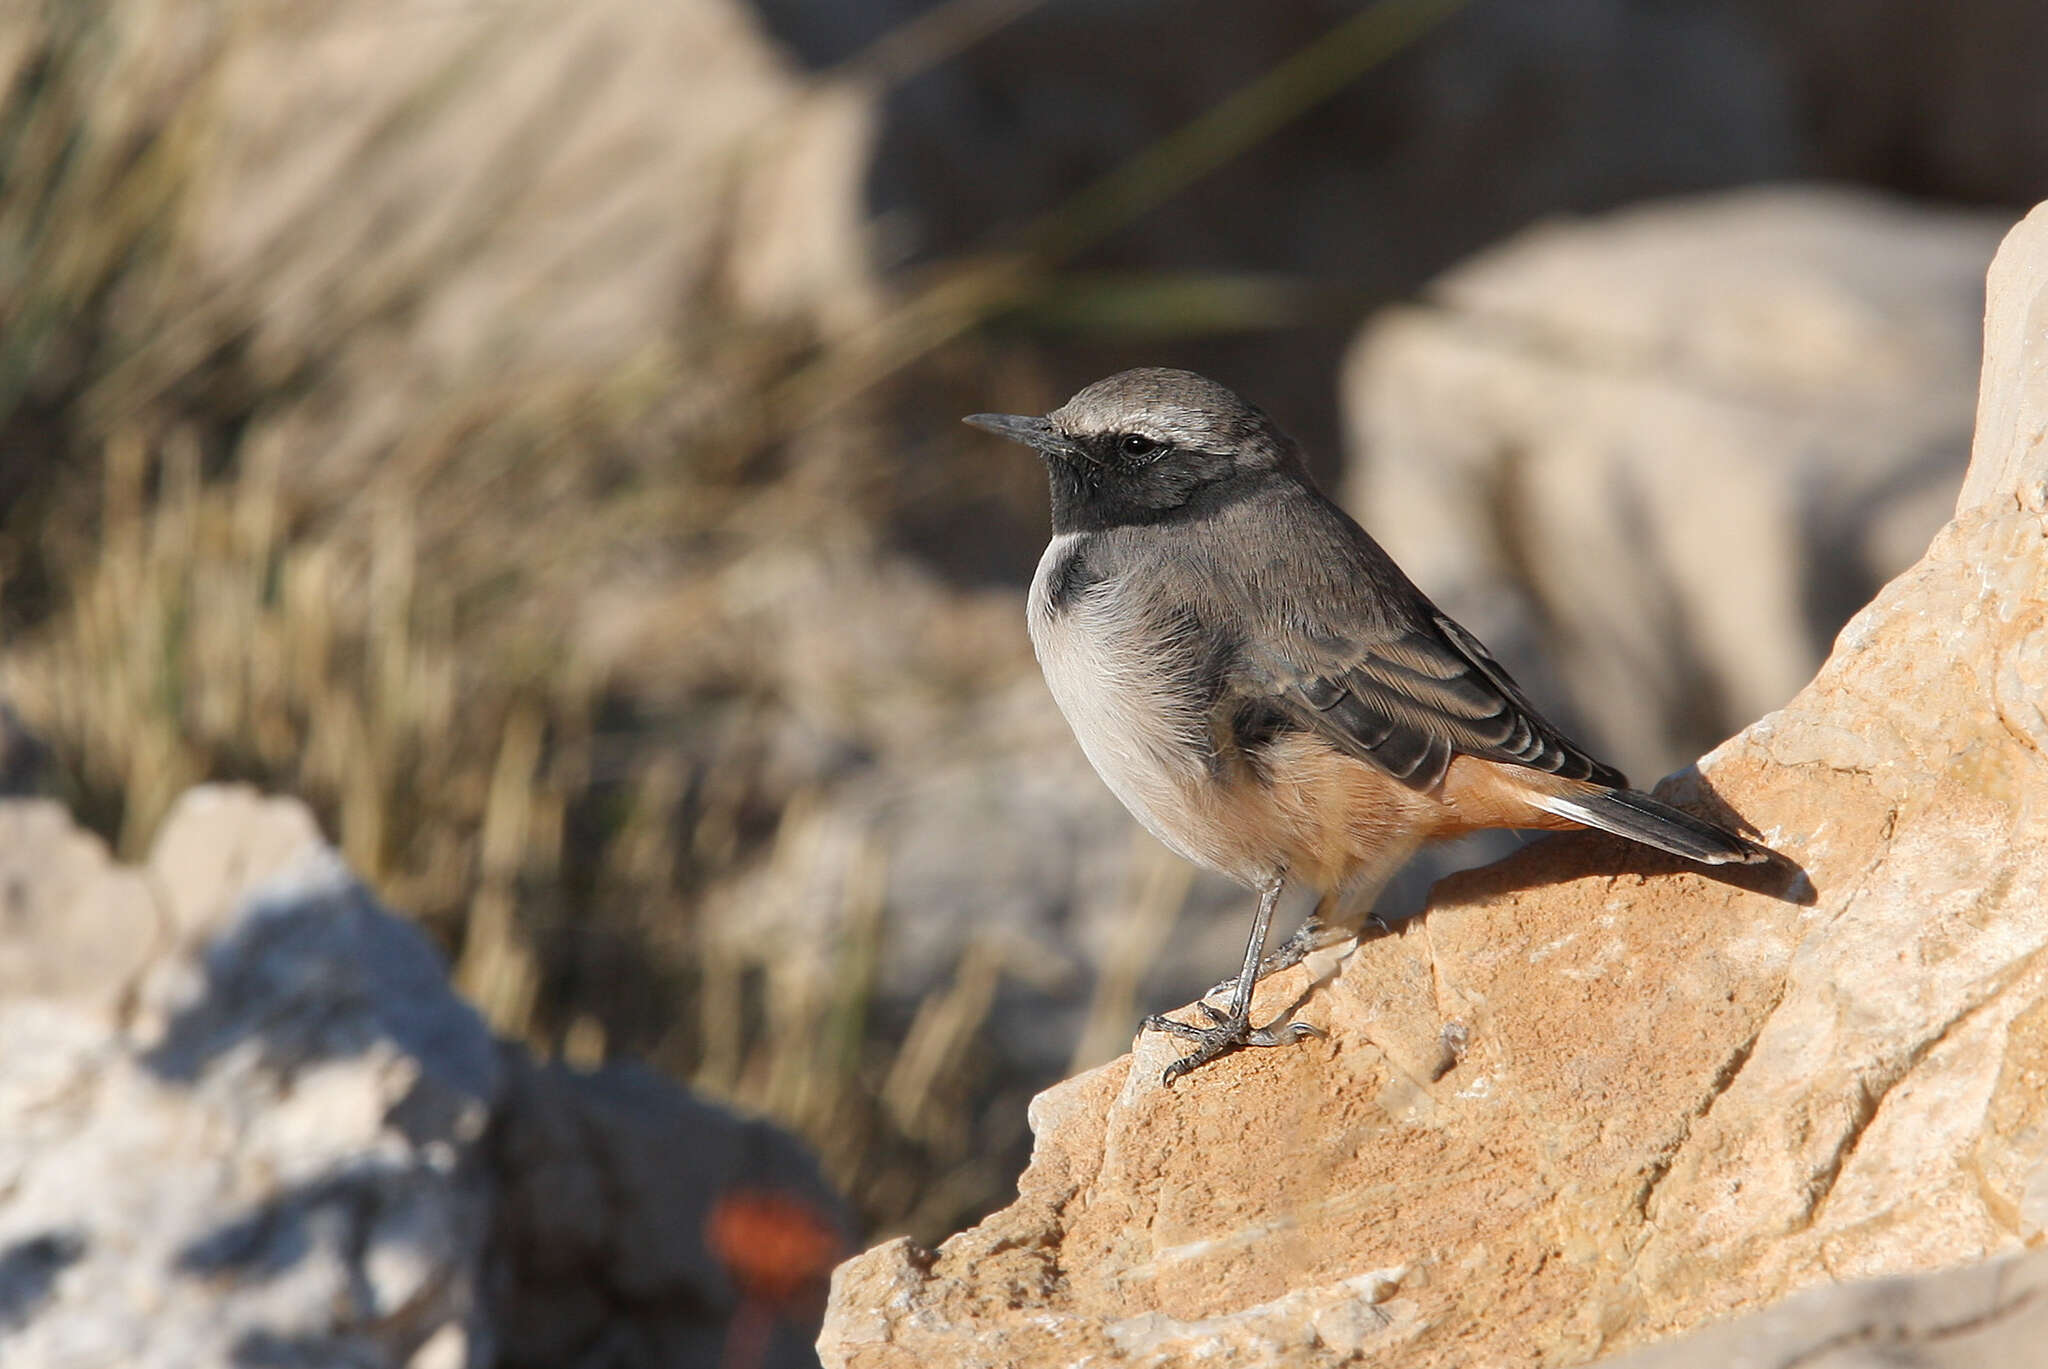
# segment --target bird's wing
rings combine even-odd
[[[1306,487],[1289,494],[1280,511],[1293,535],[1276,543],[1269,538],[1226,600],[1239,608],[1239,672],[1231,684],[1252,717],[1275,712],[1419,791],[1433,790],[1442,782],[1454,756],[1465,755],[1614,787],[1625,787],[1625,777],[1587,754],[1547,721],[1482,644],[1430,601],[1348,515]]]
[[[1418,791],[1440,784],[1454,756],[1467,755],[1617,787],[1626,786],[1624,776],[1585,753],[1545,720],[1478,640],[1450,619],[1432,610],[1427,620],[1367,634],[1346,644],[1349,650],[1316,653],[1320,661],[1295,661],[1277,690],[1275,702],[1290,718]]]

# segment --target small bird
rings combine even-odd
[[[1179,855],[1258,891],[1258,908],[1227,1011],[1203,1003],[1207,1027],[1151,1016],[1144,1025],[1192,1039],[1193,1050],[1164,1071],[1163,1084],[1241,1046],[1276,1046],[1318,1033],[1300,1021],[1254,1030],[1248,1018],[1257,977],[1301,958],[1322,922],[1372,896],[1420,844],[1490,828],[1600,829],[1703,864],[1761,864],[1773,854],[1718,826],[1641,793],[1546,721],[1483,644],[1429,601],[1367,533],[1314,485],[1296,443],[1257,408],[1223,386],[1187,371],[1146,367],[1094,382],[1044,418],[978,413],[964,422],[1036,449],[1050,474],[1052,534],[1028,593],[1028,628],[1049,689],[1097,773],[1145,828]],[[1275,958],[1261,961],[1276,902],[1289,879],[1320,894],[1315,916]]]

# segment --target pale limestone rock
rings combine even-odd
[[[706,1235],[725,1199],[791,1199],[812,1227],[814,1264],[845,1248],[848,1217],[799,1142],[764,1121],[740,1117],[632,1066],[580,1074],[493,1043],[476,1013],[449,990],[441,960],[416,930],[384,910],[350,875],[301,804],[210,786],[178,800],[142,869],[123,868],[51,802],[0,801],[0,1364],[18,1366],[332,1364],[443,1369],[601,1362],[627,1369],[720,1363],[736,1319],[760,1369],[807,1365],[821,1289],[774,1269],[769,1289],[745,1287]]]
[[[1789,698],[1814,672],[1842,621],[1920,553],[1946,517],[1968,448],[1984,270],[2004,223],[1988,214],[1914,207],[1851,191],[1788,186],[1700,197],[1536,228],[1448,273],[1421,305],[1382,312],[1353,347],[1341,386],[1351,444],[1345,501],[1427,591],[1490,644],[1539,696],[1567,700],[1577,732],[1634,776],[1656,777]]]
[[[2010,359],[2010,370],[1995,376],[1987,367],[1980,381],[1979,418],[1970,467],[1960,501],[1965,506],[1993,505],[2006,496],[2014,497],[2021,508],[2039,512],[2048,507],[2048,488],[2041,479],[2043,442],[2048,442],[2048,296],[2013,289],[2002,293],[1994,290],[1986,301],[1985,350]],[[2029,221],[2039,220],[2039,207]]]
[[[108,1022],[154,953],[169,943],[171,915],[157,903],[142,872],[115,868],[103,841],[76,828],[63,808],[53,800],[0,801],[0,1004],[30,997],[62,1001],[103,1014]]]
[[[150,850],[146,874],[164,905],[176,938],[184,942],[216,933],[235,912],[252,879],[285,867],[295,856],[324,845],[312,815],[302,804],[282,799],[266,799],[240,787],[207,786],[186,791],[171,808]]]
[[[1759,1369],[1774,1366],[1803,1369],[1981,1369],[2036,1363],[2048,1331],[2048,1256],[2032,1253],[1931,1274],[1863,1282],[1810,1290],[1764,1311],[1602,1362],[1602,1369]]]
[[[2048,1206],[2048,902],[2048,768],[2038,666],[2048,648],[2048,514],[2030,492],[2048,476],[2048,451],[2023,430],[2019,455],[1989,438],[1976,455],[2004,474],[1974,480],[1927,554],[1851,622],[1813,683],[1666,790],[1746,819],[1806,872],[1717,881],[1601,836],[1560,837],[1440,886],[1425,917],[1362,946],[1322,989],[1295,971],[1260,994],[1266,1016],[1308,990],[1300,1014],[1330,1030],[1326,1043],[1234,1055],[1164,1091],[1156,1082],[1176,1043],[1148,1035],[1132,1056],[1059,1085],[1034,1111],[1038,1145],[1015,1204],[929,1253],[895,1242],[838,1270],[821,1349],[827,1365],[1342,1362],[1393,1343],[1404,1366],[1583,1362],[1838,1280],[1922,1272],[2038,1243]],[[1997,416],[2028,376],[1997,321],[2048,307],[2048,207],[2010,234],[1991,273],[1985,413]],[[1397,1268],[1365,1296],[1352,1281]],[[1377,1334],[1358,1301],[1388,1318]]]
[[[10,983],[0,1001],[0,1357],[9,1365],[403,1364],[433,1346],[427,1363],[485,1364],[492,1347],[479,1302],[489,1192],[476,1160],[497,1087],[497,1056],[479,1017],[446,991],[439,960],[419,933],[382,911],[320,839],[302,808],[231,788],[191,793],[170,815],[147,872],[121,869],[48,803],[0,804],[0,864],[40,871],[37,881],[14,885],[29,916],[13,928],[50,968],[46,980]],[[96,952],[107,978],[93,993],[76,981]],[[82,931],[100,940],[96,949],[72,945]]]

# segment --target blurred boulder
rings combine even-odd
[[[1981,213],[1916,207],[1861,192],[1803,187],[1741,191],[1536,228],[1444,276],[1420,303],[1379,314],[1355,344],[1341,382],[1352,451],[1344,500],[1427,592],[1482,637],[1539,698],[1563,700],[1573,729],[1639,779],[1661,775],[1788,698],[1815,668],[1843,620],[1922,549],[1952,502],[1967,458],[1986,264],[1997,241],[1999,219]]]
[[[777,1126],[736,1116],[633,1064],[614,1064],[592,1073],[538,1064],[514,1053],[491,1147],[496,1186],[493,1301],[502,1369],[588,1364],[627,1369],[747,1365],[757,1369],[793,1369],[817,1363],[813,1346],[829,1270],[849,1249],[848,1217],[803,1146]]]
[[[382,911],[322,843],[276,837],[312,831],[298,807],[203,789],[188,795],[171,817],[148,870],[122,869],[50,804],[0,804],[0,858],[15,870],[12,965],[37,946],[69,945],[42,983],[12,983],[0,1006],[0,1353],[10,1366],[106,1363],[171,1366],[283,1363],[412,1364],[447,1369],[489,1363],[496,1347],[478,1297],[490,1196],[478,1149],[498,1089],[499,1067],[482,1021],[444,990],[439,961],[420,934]],[[98,944],[100,976],[79,972],[91,949],[75,943],[84,927]],[[185,862],[198,849],[220,855],[204,870]]]
[[[807,1364],[823,1273],[848,1235],[840,1206],[796,1141],[624,1066],[581,1076],[494,1044],[478,1015],[449,991],[440,959],[419,932],[379,907],[319,836],[303,807],[231,789],[196,789],[172,810],[145,869],[121,868],[51,802],[0,802],[0,1258],[0,1356],[9,1366],[332,1364],[450,1369],[491,1364],[719,1365],[728,1334],[746,1336],[757,1365]]]
[[[60,804],[46,800],[0,801],[0,956],[0,1006],[38,999],[59,1002],[111,1028],[143,970],[171,940],[170,922],[142,870],[116,868],[99,838],[77,828]]]
[[[1595,833],[1557,835],[1498,865],[1444,882],[1421,918],[1358,947],[1341,967],[1306,965],[1263,984],[1255,1017],[1296,1014],[1329,1030],[1322,1042],[1231,1054],[1166,1089],[1159,1072],[1182,1051],[1171,1036],[1147,1036],[1131,1055],[1043,1093],[1031,1107],[1037,1146],[1014,1205],[931,1250],[894,1240],[840,1266],[819,1348],[826,1365],[881,1369],[939,1363],[1573,1365],[1634,1348],[1833,1282],[1923,1273],[2037,1247],[2048,1232],[2048,904],[2048,710],[2048,432],[1999,420],[2030,403],[2048,354],[2048,204],[2007,237],[1990,274],[1981,437],[1968,491],[1924,555],[1856,616],[1808,687],[1670,784],[1667,798],[1751,821],[1785,863],[1714,876]],[[1951,1334],[2000,1346],[2001,1273],[1963,1287]],[[1928,1326],[1942,1315],[1928,1306],[1843,1307],[1836,1326]],[[1827,1363],[1825,1338],[1762,1362]]]

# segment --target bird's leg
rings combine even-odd
[[[1368,923],[1382,935],[1391,934],[1394,928],[1376,913],[1377,900],[1391,877],[1411,856],[1420,842],[1411,838],[1394,841],[1380,851],[1378,858],[1352,877],[1343,887],[1326,892],[1298,929],[1256,967],[1258,979],[1301,963],[1314,953],[1347,940],[1365,940],[1364,927]],[[1227,979],[1209,988],[1204,998],[1233,990],[1240,980]],[[1357,910],[1366,909],[1362,917]]]
[[[1273,974],[1301,963],[1314,953],[1357,934],[1325,923],[1317,913],[1311,913],[1281,945],[1261,959],[1256,969],[1257,978],[1262,980]],[[1219,981],[1205,992],[1204,998],[1234,991],[1240,980],[1240,976]]]
[[[1162,1084],[1170,1086],[1176,1079],[1223,1054],[1247,1046],[1265,1047],[1286,1044],[1320,1033],[1307,1023],[1291,1022],[1280,1028],[1252,1029],[1249,1022],[1252,994],[1258,977],[1264,944],[1285,878],[1277,875],[1263,889],[1228,1012],[1221,1012],[1204,1002],[1199,1005],[1212,1024],[1206,1027],[1195,1027],[1158,1015],[1146,1018],[1145,1027],[1183,1036],[1195,1041],[1195,1050],[1168,1066],[1162,1075]]]

